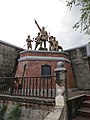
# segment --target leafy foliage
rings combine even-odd
[[[83,31],[87,34],[90,35],[90,0],[67,0],[66,3],[67,1],[67,5],[70,9],[74,6],[73,5],[77,6],[81,6],[80,7],[81,14],[80,19],[73,27],[75,29],[79,29],[77,28],[81,27],[81,31]]]
[[[0,120],[4,120],[4,115],[7,109],[7,105],[3,103],[0,107]]]
[[[18,118],[19,118],[21,114],[20,105],[18,104],[15,105],[17,106],[14,106],[9,114],[8,118],[5,120],[18,120]]]

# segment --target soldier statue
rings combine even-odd
[[[52,50],[54,50],[53,45],[54,37],[52,36],[50,36],[49,39],[48,43],[49,41],[49,48],[50,52]]]
[[[54,37],[54,47],[56,48],[53,48],[57,51],[59,51],[60,48],[61,50],[62,52],[63,50],[62,45],[61,47],[56,39],[56,37]]]
[[[37,37],[35,39],[36,44],[35,45],[35,51],[36,49],[40,43],[40,48],[42,48],[42,42],[40,33],[38,33]]]
[[[59,44],[55,37],[51,36],[49,38],[49,50],[52,51],[59,51],[60,48],[62,52],[63,50],[63,49]]]
[[[28,51],[30,47],[31,49],[32,51],[32,44],[30,43],[34,41],[30,39],[30,35],[29,34],[26,40],[27,44],[27,47]]]
[[[44,48],[46,48],[46,41],[48,41],[48,34],[46,30],[45,32],[45,27],[43,25],[42,29],[40,28],[36,20],[34,19],[37,26],[40,31],[41,37],[42,42],[44,42]]]

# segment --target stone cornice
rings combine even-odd
[[[71,63],[72,62],[68,59],[63,57],[54,57],[40,56],[27,56],[23,57],[20,57],[22,58],[18,59],[19,62],[26,61],[34,60],[35,61],[41,61],[45,60],[50,61],[63,61]]]
[[[25,51],[21,51],[20,54],[27,53],[27,52],[30,53],[42,53],[49,54],[47,53],[54,54],[61,54],[70,55],[66,52],[62,51],[51,51],[39,50],[23,50]]]

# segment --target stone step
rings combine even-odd
[[[90,117],[90,108],[82,107],[79,109],[78,109],[77,113],[78,111],[78,115],[85,116],[86,117]]]
[[[86,100],[82,102],[82,107],[85,107],[90,108],[90,100]]]
[[[89,116],[87,119],[87,117],[79,116],[76,116],[70,120],[90,120]]]
[[[90,95],[86,95],[85,98],[86,100],[90,100]]]

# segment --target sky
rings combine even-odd
[[[80,30],[75,31],[72,27],[77,21],[79,21],[80,14],[79,10],[80,11],[78,7],[74,7],[70,12],[70,10],[66,5],[65,0],[24,0],[0,0],[0,40],[4,41],[22,48],[25,48],[26,46],[26,40],[28,35],[32,36],[30,37],[32,38],[36,36],[39,31],[34,21],[34,19],[36,19],[40,27],[45,26],[46,31],[51,33],[49,34],[55,36],[59,43],[63,48],[64,49],[68,49],[86,44],[89,42],[89,37],[84,34],[85,33],[80,33]],[[33,42],[33,49],[35,47]]]

